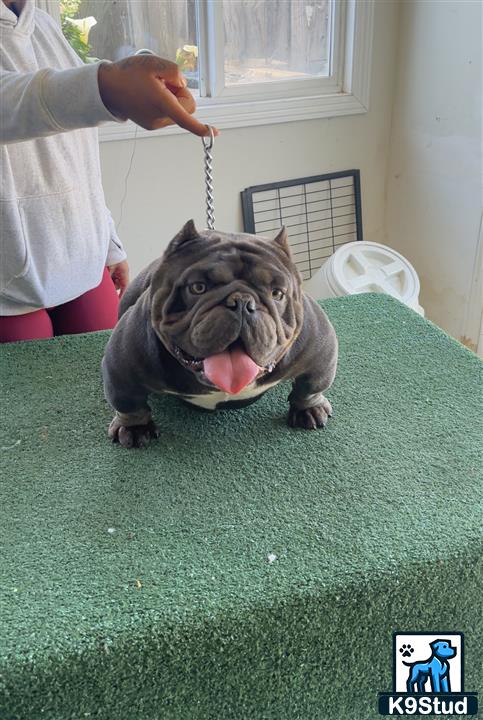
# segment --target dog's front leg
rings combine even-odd
[[[431,691],[435,693],[440,693],[441,689],[439,678],[433,677],[431,679]]]
[[[421,675],[419,676],[416,686],[417,688],[417,692],[421,694],[425,692],[425,685],[427,680],[427,676]],[[429,682],[432,684],[432,681]]]
[[[116,412],[114,417],[109,426],[108,433],[113,442],[117,442],[124,448],[137,448],[146,446],[150,439],[159,437],[159,431],[152,419],[151,410],[147,401],[149,393],[140,385],[135,383],[121,371],[120,366],[112,363],[112,356],[106,354],[102,366],[105,397]]]
[[[441,687],[440,678],[437,672],[436,673],[432,672],[430,676],[431,690],[432,692],[437,693],[441,692]]]
[[[123,413],[117,410],[115,415],[109,426],[108,433],[109,437],[115,442],[126,448],[138,448],[146,446],[151,438],[159,438],[159,430],[152,419],[150,407],[147,405],[143,408],[134,412]]]
[[[304,328],[295,347],[298,345],[298,356],[296,362],[296,372],[292,390],[288,399],[290,404],[288,423],[291,427],[300,427],[306,429],[316,429],[325,426],[328,420],[332,415],[332,406],[323,393],[331,386],[336,373],[338,354],[338,343],[334,328],[319,306],[309,296],[304,297]]]
[[[320,378],[314,378],[309,375],[304,375],[297,378],[294,382],[292,391],[289,396],[290,410],[289,408],[288,424],[292,427],[300,427],[306,429],[316,429],[325,426],[332,414],[332,406],[323,393],[331,384],[324,379]]]
[[[102,363],[102,370],[105,397],[116,413],[109,427],[108,434],[111,439],[126,448],[141,447],[145,446],[151,438],[159,437],[159,431],[152,419],[148,398],[150,391],[145,378],[154,377],[159,370],[158,364],[153,368],[153,358],[157,359],[157,347],[155,337],[149,322],[146,318],[147,310],[142,304],[137,303],[132,307],[128,308],[121,317],[108,342]]]

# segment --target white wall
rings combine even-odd
[[[357,168],[361,169],[364,230],[366,239],[385,242],[384,214],[386,175],[397,40],[398,3],[391,0],[380,0],[376,2],[374,46],[370,111],[366,114],[348,117],[287,123],[224,131],[215,144],[214,155],[216,228],[233,232],[242,229],[240,191],[251,185],[344,169]],[[200,228],[205,226],[202,141],[192,135],[182,135],[138,139],[119,231],[128,253],[133,273],[137,272],[148,262],[159,255],[169,240],[188,218],[193,217]],[[119,219],[125,178],[132,153],[133,140],[101,143],[101,157],[106,198],[115,219]]]
[[[478,341],[481,312],[477,275],[481,268],[475,269],[482,203],[482,147],[481,124],[482,81],[481,66],[481,2],[464,0],[403,0],[401,11],[398,70],[390,150],[386,223],[389,243],[410,259],[417,269],[422,285],[420,300],[428,317],[458,338],[470,338],[475,345]]]

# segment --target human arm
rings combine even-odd
[[[106,108],[99,91],[98,78],[99,64],[91,64],[62,70],[47,68],[31,72],[0,71],[0,143],[5,144],[23,141],[85,127],[93,127],[107,121],[120,121]]]
[[[196,104],[176,64],[154,56],[132,56],[116,63],[102,62],[61,70],[46,68],[31,72],[0,71],[0,143],[5,144],[38,138],[85,127],[94,127],[104,122],[129,119],[148,129],[156,129],[175,123],[195,134],[202,136],[209,133],[208,127],[192,117]]]

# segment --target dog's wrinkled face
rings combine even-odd
[[[290,257],[285,229],[273,240],[246,234],[227,234],[214,231],[198,232],[190,220],[169,245],[151,283],[151,302],[153,327],[166,348],[177,358],[181,365],[195,373],[200,382],[236,394],[263,374],[271,372],[298,336],[303,323],[303,309],[300,277]]]

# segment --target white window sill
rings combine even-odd
[[[215,126],[221,130],[227,129],[289,122],[320,118],[325,118],[365,113],[368,109],[368,97],[358,97],[353,93],[341,92],[316,96],[250,101],[227,102],[200,100],[195,115],[200,122]],[[99,135],[101,141],[111,141],[133,138],[136,133],[136,125],[129,121],[125,123],[107,123],[100,128]],[[165,129],[150,131],[137,126],[137,137],[167,136],[187,132],[174,124]],[[369,90],[367,82],[367,95]]]
[[[367,112],[368,104],[353,94],[341,92],[316,96],[288,98],[273,100],[229,103],[200,101],[195,115],[200,122],[215,126],[221,130],[225,129],[281,123],[311,119],[357,114]],[[136,125],[129,121],[125,123],[108,123],[100,128],[100,141],[112,141],[133,138],[136,133]],[[167,128],[151,131],[137,127],[137,137],[167,136],[187,132],[174,124]]]

